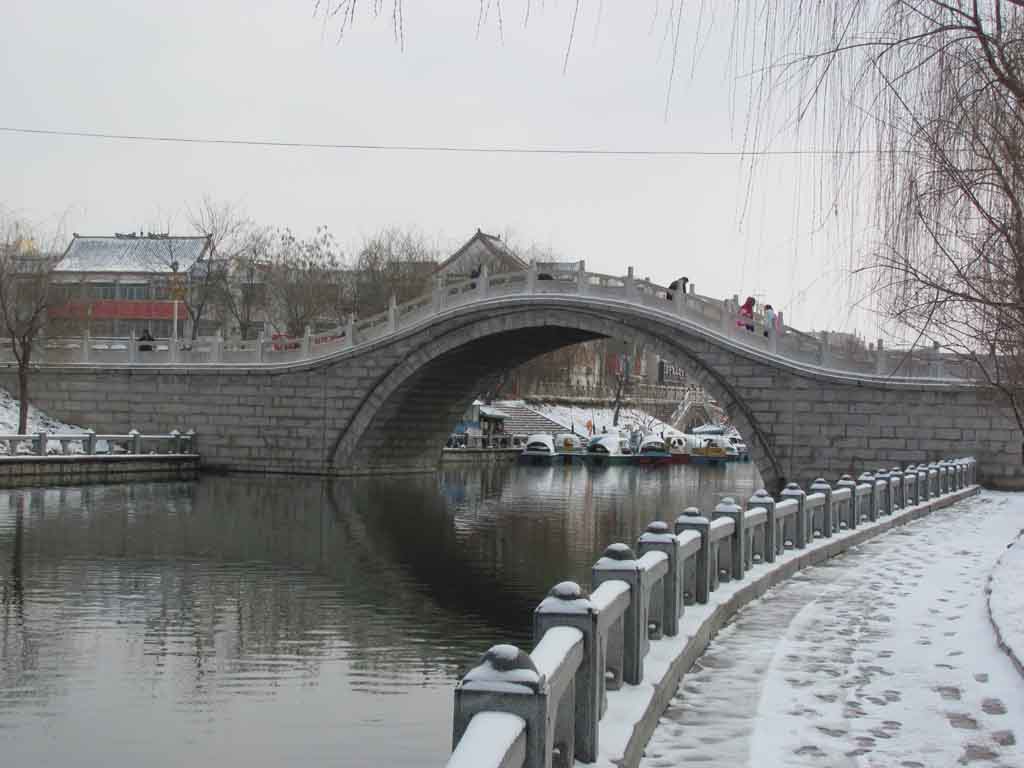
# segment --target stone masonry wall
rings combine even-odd
[[[1024,484],[1020,433],[1007,412],[983,389],[849,377],[792,365],[751,351],[658,311],[578,297],[512,297],[450,311],[433,323],[372,344],[316,361],[277,368],[196,367],[191,369],[65,366],[36,370],[31,381],[33,403],[59,419],[104,431],[194,429],[205,467],[265,472],[355,473],[435,468],[446,435],[472,397],[502,370],[561,346],[603,336],[640,339],[687,369],[720,403],[746,439],[767,487],[773,488],[784,479],[805,483],[820,475],[830,478],[866,465],[880,467],[968,454],[977,455],[982,481],[1006,487]],[[0,367],[0,386],[16,392],[15,371]]]

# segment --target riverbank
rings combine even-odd
[[[985,607],[985,587],[992,565],[1024,522],[1024,498],[985,493],[882,536],[780,585],[749,606],[713,640],[675,694],[648,746],[641,767],[654,768],[698,762],[710,768],[771,765],[816,766],[826,765],[945,766],[983,761],[997,765],[1021,765],[1024,759],[1014,728],[1024,718],[1024,686],[997,646]]]

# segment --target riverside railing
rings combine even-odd
[[[194,455],[196,451],[196,433],[191,429],[184,433],[177,430],[164,434],[144,434],[134,429],[125,434],[98,434],[91,430],[85,432],[71,433],[0,434],[0,456],[93,455]]]
[[[622,543],[611,544],[592,568],[590,593],[571,580],[555,585],[533,613],[534,649],[528,653],[510,644],[492,646],[455,688],[452,754],[448,768],[542,768],[595,762],[599,751],[601,719],[607,709],[609,692],[643,682],[645,657],[652,641],[677,634],[687,604],[707,603],[721,581],[741,580],[756,563],[771,563],[786,549],[804,549],[811,541],[920,503],[923,499],[903,497],[904,478],[923,474],[936,480],[934,498],[956,492],[976,483],[976,462],[971,457],[906,469],[902,476],[898,468],[862,474],[859,482],[846,475],[833,487],[819,478],[808,493],[791,483],[776,501],[763,489],[752,495],[745,509],[728,497],[719,502],[709,519],[693,506],[684,510],[672,526],[659,520],[651,523],[632,548]]]
[[[693,283],[685,293],[636,277],[631,266],[624,277],[588,272],[580,261],[573,271],[538,272],[535,262],[522,272],[489,274],[485,267],[480,276],[453,285],[437,281],[431,292],[399,305],[393,296],[386,311],[366,318],[350,317],[345,324],[319,333],[308,327],[302,337],[261,336],[253,341],[232,340],[219,337],[155,339],[142,341],[131,337],[93,337],[87,332],[77,338],[41,338],[33,360],[46,364],[109,364],[177,366],[282,364],[316,358],[378,341],[390,335],[426,323],[450,309],[517,295],[552,295],[587,297],[645,307],[689,322],[741,345],[776,357],[838,371],[923,379],[976,378],[956,356],[942,354],[936,349],[886,350],[881,341],[869,346],[834,343],[827,332],[813,337],[781,322],[766,325],[763,315],[754,314],[752,331],[746,330],[747,319],[738,322],[739,298],[717,299],[697,294]],[[9,343],[0,341],[0,362],[14,362]]]

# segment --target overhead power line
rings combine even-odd
[[[434,153],[587,156],[630,157],[718,157],[731,158],[809,156],[835,156],[873,154],[875,150],[859,149],[716,150],[657,149],[636,149],[589,147],[472,146],[458,145],[377,144],[373,143],[327,143],[231,138],[187,137],[113,133],[0,126],[0,131],[5,133],[137,142],[216,145],[325,150]]]

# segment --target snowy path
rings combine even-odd
[[[647,748],[643,767],[686,766],[867,766],[913,768],[962,765],[1024,767],[1024,682],[997,644],[988,618],[984,590],[990,570],[1024,524],[1024,496],[986,494],[895,530],[821,566],[801,572],[746,608],[719,634],[685,679]]]

